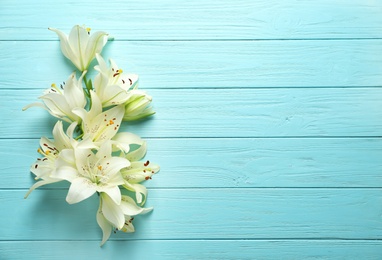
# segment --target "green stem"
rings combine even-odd
[[[90,90],[93,90],[92,84],[91,80],[87,80],[87,78],[85,74],[83,78],[83,79],[85,83],[85,85],[89,93],[90,93]]]
[[[86,88],[85,90],[84,88],[84,91],[86,95],[89,99],[89,109],[91,108],[92,104],[91,96],[90,91],[93,90],[92,83],[92,81],[87,79],[86,75],[84,75],[83,80],[85,84]]]

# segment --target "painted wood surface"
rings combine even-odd
[[[0,177],[0,259],[271,259],[382,259],[382,253],[382,19],[382,0],[328,0],[310,1],[244,0],[178,1],[174,0],[108,1],[75,1],[61,0],[48,4],[43,0],[25,1],[1,0],[0,5]],[[68,205],[65,201],[68,183],[61,183],[35,190],[26,201],[23,196],[34,182],[28,168],[36,160],[39,137],[50,136],[54,120],[44,111],[35,108],[22,112],[22,107],[36,100],[51,83],[64,81],[73,70],[72,65],[62,57],[56,35],[46,28],[55,27],[67,31],[77,23],[108,32],[116,38],[109,42],[103,54],[106,58],[112,57],[123,69],[140,74],[140,88],[153,95],[156,116],[143,122],[126,125],[122,129],[144,136],[148,142],[148,159],[161,165],[161,171],[146,183],[149,190],[147,206],[154,206],[154,211],[135,220],[136,234],[115,233],[103,248],[99,247],[101,233],[95,219],[97,197],[76,205]]]
[[[145,241],[137,240],[132,240],[127,243],[124,241],[111,241],[104,247],[108,250],[98,250],[99,244],[95,241],[38,241],[0,242],[0,249],[3,253],[4,259],[19,259],[20,255],[28,255],[29,259],[64,260],[69,258],[76,259],[86,258],[111,260],[129,255],[138,255],[142,258],[153,259],[219,259],[279,259],[281,254],[283,259],[373,259],[379,259],[376,257],[382,254],[381,242],[377,240],[372,241],[356,240],[358,241],[340,240],[287,240],[283,239],[267,240],[231,240],[149,240]],[[61,254],[52,254],[51,251],[63,253]],[[15,256],[14,251],[18,251],[18,256]],[[143,247],[145,250],[138,250]],[[89,249],[84,252],[84,248]]]
[[[155,1],[151,0],[131,1],[127,2],[122,0],[106,1],[87,1],[76,2],[64,0],[58,0],[52,5],[43,0],[25,1],[2,0],[0,12],[1,26],[0,35],[2,40],[47,40],[56,39],[53,35],[43,30],[48,27],[47,21],[52,21],[56,27],[68,28],[79,21],[83,21],[98,30],[105,30],[121,39],[134,40],[139,39],[156,40],[160,39],[175,40],[235,39],[239,40],[252,39],[297,39],[318,38],[322,39],[345,38],[374,38],[382,36],[381,23],[382,2],[378,0],[336,0],[304,1],[292,0],[288,1],[268,0],[212,0],[208,1],[200,0],[185,1],[169,0]]]
[[[111,41],[103,53],[105,57],[114,59],[118,65],[126,71],[134,72],[140,75],[140,87],[146,89],[158,88],[165,89],[203,89],[227,88],[236,90],[242,88],[279,88],[286,87],[297,88],[316,87],[320,88],[327,87],[374,87],[382,85],[382,57],[375,53],[382,53],[382,40],[334,40],[246,41]],[[2,62],[8,65],[1,67],[0,88],[13,89],[17,88],[24,89],[35,88],[41,90],[49,87],[52,82],[61,82],[66,79],[75,68],[61,55],[58,41],[0,41],[0,51]],[[28,60],[28,63],[20,64],[19,60]],[[47,33],[51,32],[43,28]]]

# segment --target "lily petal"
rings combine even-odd
[[[66,166],[75,167],[76,163],[74,151],[73,149],[63,149],[65,150],[61,150],[56,161],[55,166],[58,169],[64,166]],[[69,179],[63,178],[61,179],[65,179],[67,180]]]
[[[132,133],[126,132],[119,132],[121,133],[117,133],[112,139],[115,146],[126,153],[128,153],[130,149],[130,145],[136,144],[138,145],[142,145],[144,142],[140,137]],[[115,148],[114,151],[116,150]]]
[[[39,181],[35,183],[32,186],[29,190],[24,197],[24,199],[26,199],[32,191],[39,187],[40,187],[44,185],[53,183],[61,181],[60,179],[46,178],[46,179]]]
[[[69,43],[67,35],[64,34],[64,33],[57,29],[53,28],[47,28],[50,30],[56,33],[58,36],[60,40],[60,44],[61,50],[65,57],[72,61],[73,63],[77,63],[77,58],[72,49]],[[80,67],[80,64],[74,64],[77,68]]]
[[[140,214],[144,214],[149,212],[152,211],[153,208],[143,208],[139,207],[131,197],[127,196],[122,196],[121,207],[122,210],[125,215],[134,216]]]
[[[77,169],[74,168],[70,166],[65,166],[62,166],[57,169],[56,170],[52,175],[52,177],[63,180],[66,180],[73,183],[73,181],[77,179],[79,177]],[[73,189],[76,188],[78,187],[73,187]],[[79,182],[79,180],[76,181]],[[83,185],[85,186],[84,183]],[[74,185],[77,186],[79,185]],[[73,195],[74,197],[74,194]]]
[[[88,42],[87,47],[85,51],[85,56],[88,57],[92,57],[94,58],[97,53],[101,53],[102,50],[105,45],[106,45],[108,38],[107,39],[108,34],[104,32],[97,32],[93,34],[92,34],[89,39]],[[89,62],[88,67],[92,59],[88,61],[88,64]]]
[[[136,199],[137,203],[141,205],[145,205],[144,204],[146,200],[147,195],[147,191],[146,187],[140,184],[133,184],[126,181],[125,180],[125,184],[123,186],[127,189],[131,191],[135,191]]]
[[[84,107],[86,104],[86,100],[84,92],[82,86],[82,80],[85,75],[87,71],[85,70],[82,74],[78,81],[75,75],[75,72],[72,73],[66,82],[65,87],[65,98],[66,102],[70,105],[68,106],[74,108],[77,107]]]
[[[92,196],[96,191],[96,185],[89,180],[85,178],[81,177],[77,177],[79,178],[73,179],[71,184],[67,195],[66,200],[69,204],[72,204],[77,203]]]
[[[141,146],[137,149],[133,151],[128,153],[125,157],[130,161],[138,161],[142,159],[146,155],[147,149],[147,145],[146,141],[144,141]]]
[[[102,160],[100,163],[102,166],[104,174],[111,177],[111,176],[116,174],[117,173],[122,169],[130,166],[130,162],[126,159],[121,157],[110,157]]]
[[[101,246],[108,240],[111,234],[112,228],[112,226],[107,220],[104,216],[102,212],[102,204],[100,201],[100,205],[96,215],[97,222],[100,227],[101,228],[103,233],[103,237],[100,246]]]
[[[68,37],[69,44],[74,53],[78,56],[77,59],[79,63],[80,66],[76,68],[78,68],[82,71],[87,68],[85,63],[87,63],[88,62],[84,60],[86,56],[85,55],[85,51],[87,46],[89,35],[88,37],[88,33],[85,28],[82,27],[78,25],[77,25],[72,28],[72,29]]]
[[[57,121],[53,129],[53,135],[57,149],[60,150],[68,148],[71,148],[71,144],[70,139],[64,132],[63,130],[63,126],[62,121]],[[75,124],[76,126],[76,123]]]
[[[98,190],[99,192],[103,192],[107,194],[113,201],[116,205],[120,205],[121,201],[121,193],[119,188],[117,187],[119,186],[106,186],[102,187],[99,187]]]
[[[123,213],[120,207],[116,204],[113,201],[107,194],[103,193],[101,193],[102,205],[102,212],[106,219],[119,229],[123,228],[125,218]]]
[[[153,174],[157,173],[160,169],[159,165],[158,165],[154,163],[150,163],[150,165],[146,165],[149,161],[145,162],[139,162],[135,161],[137,162],[131,162],[131,166],[127,168],[120,171],[124,179],[128,182],[132,184],[137,183],[150,179]]]

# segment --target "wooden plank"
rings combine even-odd
[[[299,138],[276,139],[272,138],[248,139],[174,139],[149,139],[147,159],[160,165],[162,170],[151,180],[144,184],[150,188],[225,187],[326,187],[382,187],[382,139],[378,138],[321,138],[317,139]],[[29,168],[39,155],[35,151],[40,143],[35,139],[18,139],[12,140],[2,139],[0,143],[0,169],[1,177],[0,188],[11,189],[29,188],[35,181],[29,173]],[[67,182],[56,185],[49,185],[45,188],[68,187]]]
[[[382,220],[380,216],[382,209],[382,189],[214,189],[198,189],[150,189],[147,206],[155,206],[154,211],[147,215],[137,217],[134,221],[137,232],[132,234],[119,233],[112,235],[112,239],[274,239],[280,238],[299,239],[382,239]],[[95,219],[95,214],[98,207],[98,199],[96,195],[86,201],[72,205],[67,204],[65,200],[67,190],[36,190],[26,199],[22,199],[27,190],[0,190],[0,201],[4,214],[0,226],[2,233],[1,240],[98,240],[101,235]]]
[[[111,42],[105,49],[104,56],[113,58],[123,70],[140,74],[140,85],[142,89],[161,88],[234,88],[295,87],[372,87],[382,85],[382,57],[377,53],[382,53],[382,40],[324,41],[303,41],[166,41]],[[42,41],[24,42],[0,41],[0,61],[7,66],[0,66],[0,88],[14,89],[19,88],[48,88],[52,82],[60,83],[68,77],[75,68],[62,55],[57,41],[46,42]]]
[[[95,5],[93,1],[88,0],[77,2],[74,9],[72,1],[55,1],[54,5],[41,0],[31,2],[26,0],[22,1],[2,0],[0,12],[0,40],[40,40],[55,39],[54,35],[46,30],[47,27],[55,27],[69,31],[72,26],[79,22],[98,29],[103,29],[116,36],[120,39],[139,40],[175,39],[179,40],[224,39],[277,39],[314,38],[365,38],[382,37],[382,19],[380,15],[382,11],[382,5],[381,1],[345,0],[295,1],[283,1],[271,0],[263,1],[241,0],[234,1],[226,0],[212,0],[208,1],[200,0],[186,1],[168,0],[158,1],[152,0],[99,2]]]
[[[365,137],[382,136],[382,88],[327,89],[306,89],[302,91],[298,89],[243,89],[239,91],[235,89],[165,90],[149,90],[154,98],[153,104],[157,114],[145,122],[131,123],[122,127],[121,131],[130,131],[144,137],[248,137],[309,137],[342,136]],[[0,106],[2,112],[0,118],[2,122],[6,122],[0,129],[0,137],[5,138],[39,138],[43,135],[50,136],[55,121],[45,110],[38,108],[33,108],[27,111],[21,111],[22,107],[29,103],[36,101],[42,90],[0,90],[0,95],[2,99]]]
[[[21,256],[28,256],[28,259],[47,259],[52,260],[65,259],[114,259],[117,255],[132,259],[251,259],[278,259],[281,255],[283,259],[378,259],[382,254],[382,241],[368,241],[314,240],[223,240],[172,240],[168,241],[164,240],[142,240],[140,241],[109,241],[100,249],[98,241],[14,241],[0,242],[0,255],[3,259],[12,260],[12,259],[19,260]]]

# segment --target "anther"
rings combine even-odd
[[[144,166],[148,166],[149,164],[149,160],[147,160],[145,164],[144,162]]]
[[[91,28],[87,27],[86,30],[88,33],[89,34],[90,34]]]

